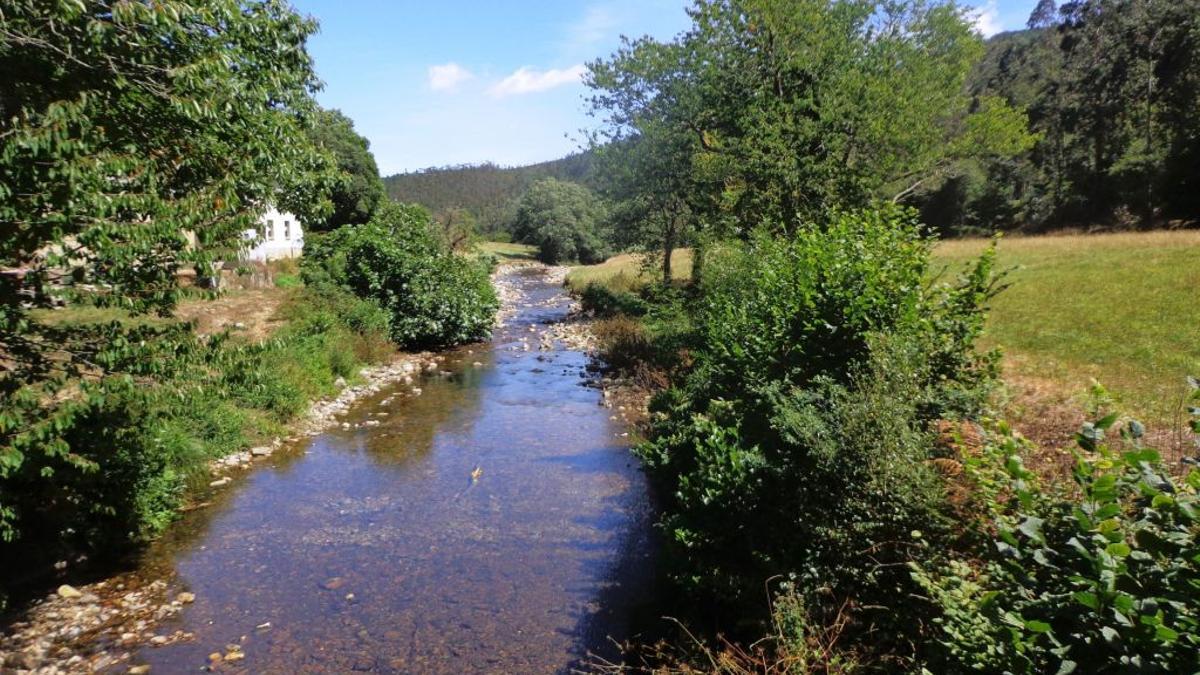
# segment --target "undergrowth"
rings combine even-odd
[[[7,402],[0,423],[7,442],[0,452],[0,596],[45,575],[51,563],[110,557],[153,537],[174,519],[190,488],[207,480],[207,463],[283,432],[313,399],[333,394],[337,378],[353,379],[361,365],[386,358],[394,349],[387,337],[387,317],[378,306],[336,288],[295,289],[280,311],[287,324],[261,344],[238,343],[228,333],[201,339],[185,324],[98,328],[126,336],[95,357],[107,365],[110,374],[63,382],[39,392],[27,391]]]

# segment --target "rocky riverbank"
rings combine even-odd
[[[144,645],[161,646],[194,639],[190,633],[161,631],[158,627],[195,599],[172,578],[148,579],[129,573],[76,587],[64,586],[26,608],[22,615],[7,626],[0,640],[0,673],[35,673],[41,675],[98,671],[142,673],[145,666],[129,666],[131,651]],[[421,396],[420,376],[440,372],[445,357],[437,353],[397,354],[390,362],[362,369],[353,383],[344,383],[336,398],[314,402],[290,435],[212,462],[208,495],[240,480],[258,461],[338,425],[348,428],[353,424],[343,420],[357,402],[392,386],[396,397]],[[643,420],[648,394],[629,380],[607,375],[598,359],[592,320],[574,302],[567,319],[554,324],[522,345],[525,350],[549,349],[555,341],[593,356],[588,384],[603,391],[602,404],[611,410],[611,418],[635,426]],[[532,263],[500,266],[492,278],[502,305],[497,317],[498,326],[512,319],[524,302],[510,275],[515,269]],[[210,657],[210,670],[227,667],[242,657],[241,646],[232,643]],[[547,270],[550,283],[561,284],[569,268],[559,267]],[[204,492],[186,509],[206,508]]]
[[[137,673],[148,672],[147,666],[127,666],[133,648],[145,645],[161,646],[192,639],[190,634],[181,632],[161,633],[155,627],[195,599],[190,593],[180,591],[172,579],[145,579],[133,574],[123,574],[77,587],[64,585],[46,597],[34,602],[6,627],[0,639],[0,673],[51,675],[104,671]],[[420,396],[419,376],[440,372],[446,356],[426,352],[397,354],[387,362],[362,369],[353,383],[339,382],[340,390],[334,398],[316,401],[296,423],[292,434],[210,462],[209,492],[196,494],[184,511],[208,507],[206,496],[236,482],[260,461],[299,442],[337,426],[352,427],[342,419],[358,401],[395,386],[395,397]],[[518,265],[505,265],[497,269],[492,278],[502,305],[497,315],[498,326],[516,311],[520,295],[506,277]],[[214,653],[209,668],[241,659],[240,646],[231,643],[222,653]],[[552,269],[560,284],[567,268]]]

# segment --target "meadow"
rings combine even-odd
[[[983,346],[1001,348],[1013,414],[1031,423],[1045,415],[1085,409],[1093,381],[1103,384],[1121,410],[1159,427],[1177,427],[1183,418],[1182,400],[1188,375],[1200,374],[1200,231],[1160,231],[1143,233],[1073,234],[1002,238],[997,258],[1006,288],[993,300]],[[575,267],[566,280],[576,290],[590,283],[613,283],[625,287],[656,278],[657,269],[644,270],[638,254],[620,254],[598,265]],[[945,240],[935,248],[935,274],[948,280],[990,244],[988,239]],[[690,275],[691,251],[681,248],[672,260],[676,279]],[[1074,429],[1077,413],[1072,413],[1053,441],[1065,441],[1064,432]]]

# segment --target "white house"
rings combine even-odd
[[[265,262],[270,260],[299,257],[303,248],[303,230],[298,218],[294,214],[279,211],[272,206],[259,219],[257,228],[247,229],[243,234],[250,247],[245,252],[245,259],[253,261]]]

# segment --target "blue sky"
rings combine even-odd
[[[669,38],[689,25],[682,0],[291,0],[298,10],[319,20],[321,29],[308,45],[325,88],[317,97],[325,107],[338,108],[355,120],[357,131],[369,139],[383,175],[434,166],[491,161],[504,165],[521,165],[556,158],[579,149],[579,129],[590,126],[579,78],[584,62],[613,52],[621,35]],[[991,0],[981,8],[977,24],[985,34],[1022,27],[1035,0]]]

